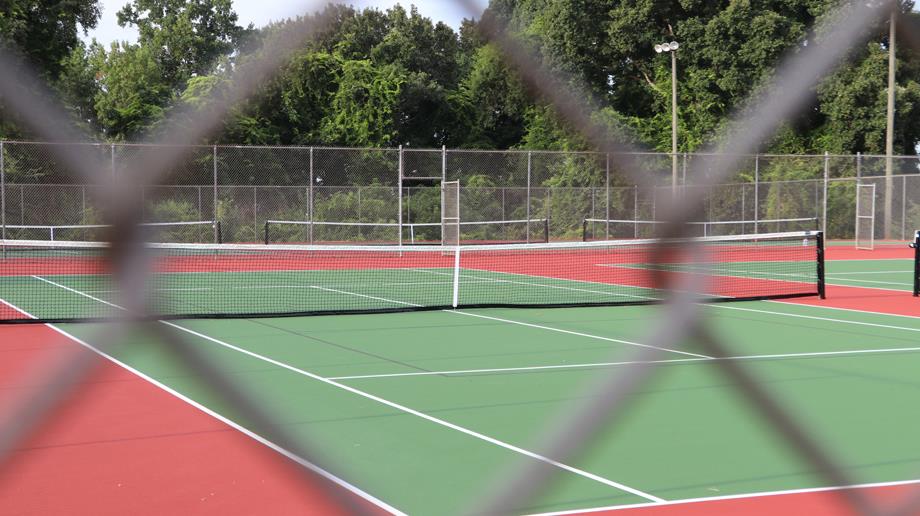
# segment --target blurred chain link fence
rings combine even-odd
[[[893,158],[894,175],[887,176],[885,156],[800,156],[697,154],[679,156],[679,187],[671,188],[671,155],[654,153],[614,154],[608,151],[622,146],[594,134],[587,97],[542,68],[503,31],[484,22],[484,35],[501,49],[508,64],[602,153],[503,151],[235,147],[207,146],[181,148],[138,145],[84,144],[78,152],[68,152],[67,145],[0,141],[0,192],[3,238],[111,240],[116,248],[110,260],[122,272],[144,271],[143,253],[132,254],[131,233],[109,233],[104,214],[106,190],[136,200],[141,222],[150,226],[159,240],[182,242],[256,242],[265,239],[288,242],[406,242],[439,240],[442,182],[460,181],[460,218],[468,223],[460,240],[538,239],[541,224],[551,240],[573,240],[588,237],[621,238],[701,231],[727,234],[782,230],[783,220],[814,220],[833,239],[855,238],[857,185],[875,185],[873,231],[882,235],[887,225],[902,240],[920,223],[920,163],[915,156]],[[709,328],[692,295],[700,286],[692,283],[678,290],[644,340],[647,345],[619,375],[601,375],[555,424],[548,423],[538,451],[561,462],[575,455],[606,425],[614,425],[639,387],[652,375],[658,351],[694,338],[705,353],[718,358],[732,355]],[[740,152],[751,152],[775,130],[777,121],[793,112],[818,77],[828,74],[846,49],[858,43],[876,17],[877,4],[842,3],[839,18],[832,21],[820,42],[799,50],[777,69],[778,96],[767,95],[728,140]],[[713,360],[713,367],[724,375],[750,405],[828,485],[851,485],[849,476],[820,443],[739,361]],[[257,430],[286,447],[302,466],[321,456],[315,443],[293,438],[229,379],[229,373],[199,354],[201,350],[155,324],[174,355],[215,388]],[[85,381],[90,363],[70,362],[40,394],[23,403],[23,422],[3,427],[0,452],[7,450],[61,405],[66,393]],[[510,513],[549,482],[547,464],[530,461],[497,484],[476,513]],[[67,117],[11,86],[12,74],[0,78],[0,87],[35,131],[55,141],[55,123],[65,127]],[[279,57],[254,73],[242,69],[232,100],[246,97],[286,54],[277,51]],[[229,108],[229,100],[203,115],[182,141],[200,141]],[[878,511],[854,489],[838,491],[854,511],[871,514]],[[296,27],[285,41],[293,48],[318,27]],[[126,293],[136,286],[132,274],[121,274]],[[115,341],[109,332],[99,334],[102,350]],[[901,514],[913,513],[915,498],[901,507]],[[335,500],[355,512],[347,496]],[[489,220],[505,224],[476,225]],[[522,230],[510,221],[524,221]]]
[[[208,146],[190,147],[188,157],[150,186],[139,186],[133,191],[143,211],[142,221],[151,225],[157,238],[169,242],[289,242],[398,243],[439,242],[441,237],[441,182],[460,181],[462,242],[541,242],[547,226],[549,241],[653,237],[663,207],[673,202],[669,154],[637,154],[631,157],[655,183],[628,185],[607,154],[567,152]],[[714,236],[822,228],[830,239],[853,239],[856,235],[856,184],[876,184],[875,235],[884,235],[886,186],[891,183],[891,237],[904,241],[920,224],[920,157],[896,156],[893,176],[885,178],[885,156],[759,155],[745,156],[733,175],[715,185],[699,183],[725,155],[680,154],[678,196],[697,191],[704,200],[694,234]],[[2,228],[5,239],[102,240],[107,235],[96,199],[100,184],[73,184],[73,173],[54,156],[49,143],[0,142],[3,210]],[[84,144],[111,166],[97,177],[132,183],[141,149],[157,151],[155,146]],[[697,177],[688,176],[688,169],[702,171]]]

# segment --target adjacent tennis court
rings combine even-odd
[[[634,395],[634,403],[577,457],[562,464],[538,454],[543,433],[561,420],[597,379],[625,371],[652,325],[659,324],[662,306],[639,306],[556,308],[450,308],[426,312],[159,322],[187,339],[252,392],[258,403],[286,429],[316,445],[335,468],[327,473],[383,511],[422,514],[461,512],[523,461],[548,461],[557,471],[552,487],[520,512],[539,513],[641,505],[668,507],[664,502],[828,487],[825,482],[779,437],[713,364],[719,360],[743,361],[817,436],[856,484],[888,485],[916,479],[920,470],[915,436],[920,429],[920,414],[913,410],[918,389],[920,317],[886,315],[867,303],[864,312],[834,308],[834,288],[862,287],[865,294],[888,292],[909,306],[913,264],[906,249],[896,259],[828,261],[829,300],[759,301],[704,305],[705,316],[732,347],[731,357],[709,357],[690,339],[679,347],[659,350],[657,374]],[[362,279],[276,271],[231,279],[239,290],[221,299],[246,299],[249,291],[271,291],[270,298],[290,302],[285,291],[327,292],[327,306],[385,309],[429,301],[436,308],[458,283],[460,292],[498,291],[527,299],[573,301],[565,296],[647,295],[647,270],[629,260],[616,262],[616,271],[641,271],[628,290],[603,288],[601,278],[566,274],[531,274],[490,257],[493,269],[471,268],[452,275],[452,257],[437,253],[432,259],[447,259],[445,267],[380,272]],[[139,331],[127,339],[137,345],[114,348],[111,358],[245,430],[247,422],[154,338]],[[43,275],[20,269],[18,298],[9,299],[10,283],[3,283],[8,310],[28,313],[77,307],[80,315],[108,313],[117,293],[84,274]],[[807,261],[811,277],[803,282],[804,268],[789,271],[789,261],[751,261],[748,257],[717,270],[742,290],[769,285],[813,286],[815,261]],[[203,289],[213,300],[216,288],[232,284],[182,271],[180,283],[171,274],[163,289]],[[75,341],[91,348],[106,324],[60,324],[56,326]],[[699,273],[699,264],[676,263],[668,272]],[[777,497],[766,497],[755,506],[768,514]],[[48,265],[46,254],[27,268]],[[588,261],[601,272],[611,263]],[[708,274],[716,274],[714,262],[706,262]]]

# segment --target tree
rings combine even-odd
[[[251,32],[252,27],[246,28],[237,25],[237,14],[233,11],[231,0],[135,0],[117,13],[120,26],[135,25],[139,32],[139,44],[150,49],[166,81],[177,93],[184,89],[186,81],[193,76],[209,74],[220,58],[231,54]]]
[[[161,118],[172,95],[171,87],[163,80],[160,66],[156,58],[156,52],[148,46],[122,43],[114,43],[108,52],[100,52],[97,56],[97,73],[101,87],[95,98],[95,108],[99,122],[108,138],[114,140],[129,140],[141,134]]]
[[[0,11],[0,48],[18,55],[41,75],[50,80],[56,79],[64,66],[63,62],[79,44],[79,34],[95,27],[101,14],[97,0],[77,0],[52,2],[40,0],[5,0]]]
[[[0,5],[0,50],[12,56],[22,66],[29,66],[33,72],[65,94],[65,101],[77,101],[81,93],[86,93],[85,77],[77,78],[83,72],[77,70],[82,53],[82,45],[79,39],[79,34],[95,27],[100,15],[100,11],[97,0],[77,0],[53,2],[38,0],[4,0]],[[11,111],[0,102],[0,138],[23,137],[23,133],[16,121],[15,113]],[[85,110],[86,104],[72,109],[81,121],[92,118]],[[61,84],[55,84],[63,74],[67,76]],[[4,70],[3,73],[16,74],[17,70]]]

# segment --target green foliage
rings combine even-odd
[[[342,69],[337,90],[331,100],[331,115],[325,119],[321,132],[323,140],[349,146],[392,146],[396,138],[394,123],[394,113],[401,89],[407,79],[405,73],[393,64],[378,68],[369,61],[346,61],[341,63]]]
[[[79,34],[95,27],[101,13],[97,0],[46,1],[42,0],[4,0],[0,5],[0,48],[18,55],[47,79],[54,80],[64,68],[64,62],[74,49],[79,46]]]
[[[104,128],[107,137],[113,140],[129,140],[141,134],[163,115],[165,107],[171,97],[171,91],[169,85],[163,82],[160,68],[154,52],[146,46],[117,43],[112,45],[109,52],[100,52],[97,63],[99,80],[102,85],[95,98],[95,108],[100,125]]]
[[[209,73],[220,58],[233,52],[253,28],[245,29],[236,24],[238,18],[232,7],[232,0],[134,0],[117,13],[119,26],[137,26],[139,34],[139,45],[150,49],[161,70],[165,82],[176,91],[181,90],[190,77]]]

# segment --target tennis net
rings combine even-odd
[[[402,230],[402,243],[416,245],[440,245],[442,241],[445,223],[347,222],[269,220],[264,223],[264,243],[304,243],[310,245],[318,244],[397,244],[400,240],[400,230]],[[460,243],[464,245],[489,245],[523,243],[546,243],[549,238],[549,222],[546,218],[526,220],[471,221],[455,223],[459,228]]]
[[[703,221],[693,221],[687,223],[692,236],[702,237],[802,231],[817,230],[819,219],[813,218],[800,218],[745,220]],[[654,237],[661,228],[665,226],[668,222],[651,220],[610,220],[586,218],[583,222],[583,241],[650,238]]]
[[[788,233],[689,239],[482,246],[311,246],[240,244],[148,244],[153,270],[145,288],[148,318],[219,318],[364,313],[487,307],[551,307],[649,304],[663,301],[689,277],[704,276],[705,290],[699,293],[701,301],[748,300],[823,295],[823,235],[818,232]],[[69,322],[124,317],[119,289],[106,260],[107,244],[88,242],[0,241],[0,322]]]
[[[76,240],[87,241],[104,241],[109,238],[113,226],[105,224],[43,225],[30,224],[26,225],[8,224],[2,227],[7,239],[31,240],[70,241]],[[221,223],[217,221],[179,221],[177,222],[148,222],[139,224],[147,240],[159,242],[184,243],[222,243]]]

